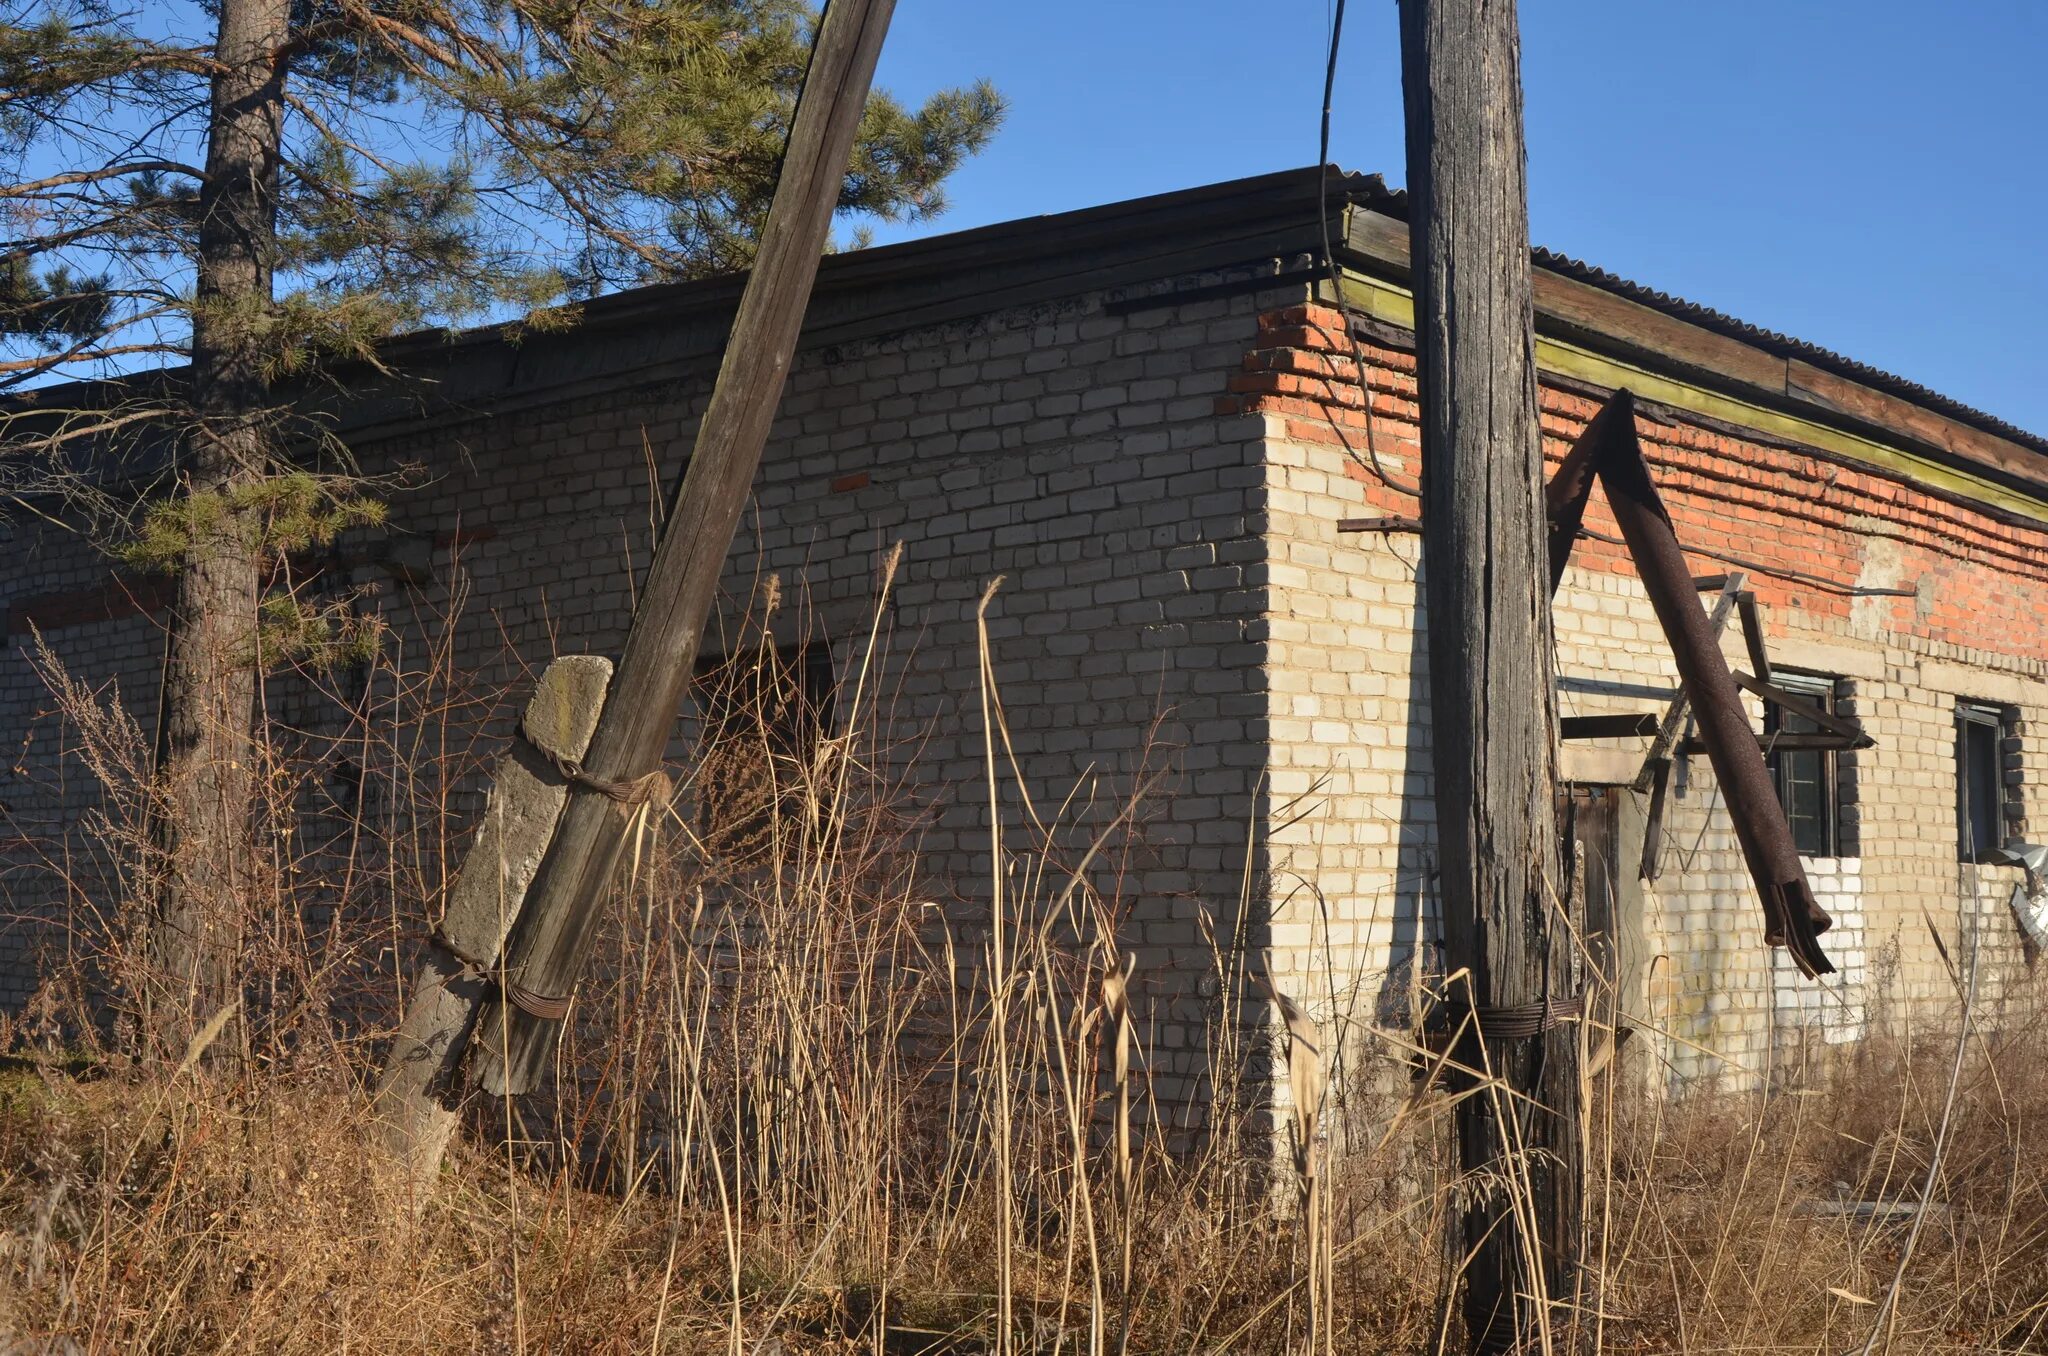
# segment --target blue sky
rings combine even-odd
[[[2041,92],[2048,63],[2048,4],[2041,0],[1971,0],[1941,7],[1890,0],[1521,0],[1534,239],[1646,284],[1840,351],[2048,435],[2048,112]],[[879,80],[907,99],[974,76],[991,77],[1011,100],[1009,122],[990,148],[956,177],[947,216],[911,231],[882,228],[878,242],[1072,208],[1314,162],[1328,9],[1325,0],[1028,0],[899,0]],[[1396,15],[1394,0],[1354,0],[1347,12],[1331,149],[1337,163],[1404,181]]]

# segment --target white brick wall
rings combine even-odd
[[[899,541],[907,554],[888,613],[884,687],[929,816],[920,847],[931,890],[971,920],[987,897],[990,862],[974,611],[990,581],[1004,579],[988,614],[994,664],[1024,780],[1042,817],[1082,788],[1060,833],[1071,861],[1149,769],[1167,773],[1114,889],[1154,1017],[1145,1035],[1163,1100],[1195,1092],[1207,957],[1198,917],[1245,938],[1287,990],[1346,1033],[1408,1021],[1415,954],[1437,961],[1426,680],[1415,535],[1338,535],[1338,519],[1380,512],[1338,447],[1294,437],[1284,417],[1216,413],[1265,310],[1301,300],[1299,286],[1114,314],[1096,294],[802,354],[725,576],[725,627],[771,572],[781,581],[784,629],[808,609],[845,674],[867,633],[879,563]],[[1646,893],[1650,1014],[1669,1037],[1641,1043],[1671,1081],[1760,1071],[1810,1040],[1849,1040],[1865,1022],[1881,957],[1896,953],[1906,996],[1942,1001],[1950,987],[1927,942],[1923,908],[1946,927],[1957,918],[1950,711],[1958,694],[2014,701],[2030,723],[2048,715],[2048,662],[1927,642],[1882,608],[1860,606],[1840,621],[1781,607],[1766,617],[1773,639],[1856,667],[1858,713],[1880,744],[1857,761],[1861,858],[1810,863],[1815,889],[1838,923],[1823,941],[1842,972],[1823,990],[1796,978],[1762,941],[1760,915],[1703,759],[1673,784],[1662,881]],[[423,429],[360,450],[371,469],[422,462],[430,483],[394,498],[394,530],[440,545],[426,586],[380,585],[395,654],[416,663],[453,623],[446,652],[467,683],[484,690],[561,651],[616,652],[650,548],[650,484],[674,481],[709,373],[674,388],[653,386]],[[1634,577],[1574,567],[1558,600],[1556,639],[1563,714],[1657,709],[1676,683],[1666,645]],[[19,830],[59,844],[91,800],[22,656],[18,632],[0,669],[0,707],[33,772],[5,795]],[[160,637],[147,617],[53,631],[65,661],[149,709]],[[11,600],[89,587],[108,565],[58,534],[24,525],[12,543]],[[1999,995],[2019,971],[2006,868],[1978,870],[1987,993]],[[55,908],[60,883],[17,851],[2,882],[17,916]],[[33,968],[18,946],[0,965],[0,1003],[20,1003]],[[1415,473],[1412,435],[1395,419],[1378,452],[1405,477]],[[452,841],[482,800],[473,782],[450,802]],[[1413,394],[1398,374],[1380,392],[1397,408]],[[1026,818],[1010,785],[1005,823]],[[1238,915],[1250,851],[1251,910]]]

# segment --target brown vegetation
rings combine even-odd
[[[1057,810],[1024,800],[1005,746],[997,694],[986,689],[990,786],[1002,809],[1001,927],[930,899],[916,869],[920,823],[879,661],[842,674],[830,721],[793,745],[781,712],[802,699],[762,625],[743,633],[769,680],[744,687],[753,720],[724,711],[710,769],[765,790],[717,815],[677,809],[641,838],[549,1097],[478,1105],[433,1199],[416,1215],[367,1120],[364,1084],[397,1002],[401,953],[451,861],[445,837],[476,769],[467,734],[503,702],[456,681],[437,644],[409,671],[391,662],[338,694],[349,716],[318,739],[277,726],[261,773],[275,848],[247,907],[243,1000],[199,1036],[238,1044],[242,1059],[128,1062],[129,1019],[153,979],[128,917],[91,912],[92,898],[131,898],[155,867],[140,742],[115,701],[47,665],[72,740],[101,786],[101,812],[61,864],[78,879],[78,960],[16,1026],[0,1092],[0,1351],[1045,1352],[1434,1351],[1444,1347],[1453,1268],[1439,1240],[1457,1193],[1514,1186],[1458,1181],[1445,1152],[1446,1094],[1407,1072],[1411,1032],[1348,1032],[1386,1055],[1376,1085],[1324,1088],[1323,1048],[1340,1038],[1291,1002],[1275,1021],[1219,906],[1207,976],[1146,975],[1122,949],[1115,878],[1144,847],[1144,802],[1083,788]],[[1769,1093],[1692,1089],[1670,1101],[1593,1085],[1592,1271],[1577,1316],[1561,1310],[1553,1350],[1580,1335],[1607,1352],[1841,1352],[2048,1352],[2048,1025],[2021,997],[1960,1032],[1895,1012],[1878,1039],[1775,1077]],[[1156,1027],[1169,1016],[1199,1023],[1210,1055],[1190,1097],[1164,1097],[1152,1076]],[[1310,1109],[1275,1108],[1244,1069],[1267,1063]],[[1911,1209],[1925,1188],[1933,1203],[1907,1256]],[[1872,1220],[1844,1205],[1889,1202]]]

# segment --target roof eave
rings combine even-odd
[[[1883,440],[2048,502],[2048,441],[1889,374],[1581,265],[1551,251],[1535,249],[1535,298],[1539,331],[1808,419]],[[1409,279],[1409,240],[1404,195],[1389,192],[1370,204],[1357,203],[1346,225],[1344,250],[1352,263],[1402,284]]]

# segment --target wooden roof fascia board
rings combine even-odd
[[[1991,509],[2032,526],[2048,525],[2048,494],[2030,494],[1905,449],[1799,415],[1784,413],[1538,331],[1537,358],[1540,375],[1565,377],[1608,392],[1626,387],[1643,400],[1712,419],[1844,461],[1910,480],[1944,497]],[[1413,299],[1404,287],[1345,274],[1345,300],[1355,310],[1378,321],[1412,331],[1414,323]]]
[[[1408,227],[1383,209],[1391,194],[1374,177],[1298,169],[834,256],[824,261],[805,345],[843,343],[1119,284],[1102,280],[1155,282],[1235,259],[1278,258],[1285,273],[1293,251],[1319,255],[1318,205],[1339,217],[1342,261],[1359,269],[1346,287],[1377,286],[1372,314],[1406,313],[1397,325],[1412,329],[1412,307],[1406,295]],[[1552,374],[1608,386],[1616,375],[1593,358],[1730,400],[1713,412],[1638,383],[1639,393],[1693,413],[1918,478],[1941,492],[2002,506],[2039,504],[2048,493],[2048,453],[1791,355],[1779,353],[1577,277],[1539,266],[1534,281],[1540,334],[1563,347]],[[326,411],[362,436],[524,407],[536,400],[622,389],[690,371],[703,353],[715,351],[746,279],[736,276],[639,289],[588,303],[583,323],[563,336],[534,336],[515,348],[512,327],[406,335],[385,345],[386,362],[415,369],[404,388],[360,371],[341,411]],[[77,383],[36,392],[35,397],[99,391],[103,385]],[[565,343],[591,349],[581,360],[561,354]],[[141,379],[176,381],[182,372],[173,368]],[[103,387],[113,393],[135,389],[132,377]],[[1093,267],[1064,272],[1079,257]],[[2013,510],[2033,522],[2037,507]]]
[[[1539,247],[1532,250],[1537,269],[1586,285],[1605,295],[1639,304],[1651,311],[1747,346],[1767,355],[1802,362],[1874,392],[1898,399],[1913,409],[1931,412],[1965,427],[2048,458],[2048,439],[1920,384],[1808,342],[1768,330],[1696,303],[1639,284],[1554,250]],[[1354,207],[1405,221],[1408,204],[1406,191],[1389,189],[1376,177],[1355,176],[1346,183]]]
[[[1123,316],[1213,299],[1238,297],[1246,294],[1293,289],[1296,284],[1317,288],[1328,281],[1328,269],[1320,264],[1288,266],[1276,260],[1277,268],[1270,274],[1248,274],[1243,279],[1182,287],[1173,286],[1151,291],[1129,291],[1106,300],[1102,308],[1106,315]]]
[[[1834,415],[1888,430],[1894,429],[1956,457],[1989,464],[2012,476],[2048,486],[2048,457],[1884,393],[1879,392],[1795,358],[1787,360],[1787,395]]]
[[[1624,359],[1650,354],[1681,367],[1687,375],[1705,382],[1725,382],[1739,388],[1782,393],[1786,385],[1785,360],[1583,283],[1537,268],[1533,271],[1532,284],[1540,332],[1568,338],[1590,348],[1609,347]],[[1366,209],[1357,209],[1349,222],[1346,242],[1355,262],[1380,272],[1405,286],[1409,279],[1407,223]]]
[[[1303,252],[1315,243],[1317,234],[1312,224],[1284,234],[1265,229],[1077,271],[1052,267],[1041,275],[1004,287],[957,294],[888,311],[866,312],[844,323],[823,325],[815,335],[806,331],[805,344],[827,345],[923,327],[935,323],[1004,310],[1040,301],[1075,296],[1178,274],[1242,267],[1251,270],[1278,260],[1277,273],[1285,273],[1285,256]],[[1157,299],[1162,306],[1174,304],[1170,294]],[[1276,276],[1275,286],[1289,285],[1285,279]]]
[[[1556,370],[1611,387],[1613,383],[1584,373],[1582,357],[1603,357],[1631,369],[1657,374],[1703,394],[1718,394],[1734,402],[1719,410],[1695,409],[1765,432],[1823,446],[1860,460],[1873,448],[1890,454],[1872,461],[1897,474],[1918,475],[1926,471],[1929,483],[1973,499],[1986,497],[1972,486],[1995,492],[1988,501],[2036,519],[2048,497],[2048,456],[1793,358],[1780,357],[1592,286],[1539,269],[1533,275],[1540,351],[1546,338],[1580,354]],[[1361,281],[1383,297],[1398,296],[1406,303],[1404,325],[1412,328],[1412,297],[1404,285],[1408,275],[1406,222],[1367,209],[1354,209],[1346,234],[1350,262],[1371,271],[1365,279],[1347,278],[1347,290]],[[1696,407],[1637,387],[1637,393],[1687,410]],[[1821,428],[1848,434],[1849,442],[1816,438]],[[1763,423],[1743,411],[1771,412]]]
[[[1314,209],[1321,199],[1313,176],[1295,169],[1066,212],[1007,221],[956,233],[836,254],[823,260],[814,299],[827,302],[898,282],[991,269],[1022,260],[1058,258],[1124,246],[1133,259],[1157,253],[1160,239],[1175,238],[1184,252],[1223,242],[1300,237],[1299,249],[1319,248]],[[583,303],[579,323],[559,338],[572,342],[697,315],[731,316],[746,283],[745,273],[636,288]],[[379,346],[379,364],[430,371],[462,353],[514,346],[520,327],[501,323],[464,330],[432,329],[396,336]],[[84,379],[14,394],[0,405],[33,414],[34,404],[50,405],[60,391],[83,407],[96,408],[138,388],[137,382],[178,382],[186,370],[181,365],[118,378]],[[1341,217],[1347,187],[1362,177],[1332,174],[1327,202],[1333,221]],[[528,336],[518,343],[538,348],[557,336]],[[848,335],[871,332],[865,321],[848,321]],[[346,367],[327,374],[330,380],[345,383],[353,373]],[[363,366],[352,375],[374,380],[375,368]],[[1187,236],[1196,231],[1207,233],[1191,244]]]
[[[1648,400],[1719,419],[1905,479],[1950,498],[1997,510],[2037,526],[2048,524],[2048,495],[2018,490],[1943,462],[1838,428],[1720,394],[1559,341],[1538,338],[1538,366],[1613,390],[1624,386]]]
[[[1287,273],[1285,256],[1319,246],[1313,224],[1284,237],[1263,229],[1244,236],[1173,249],[1078,272],[1054,272],[996,289],[960,291],[893,310],[863,309],[843,319],[825,318],[803,330],[799,353],[955,322],[1008,309],[1189,273],[1279,263],[1272,286],[1306,288],[1307,282]],[[591,375],[549,381],[530,367],[519,375],[527,350],[510,346],[473,352],[486,365],[496,360],[503,372],[496,379],[482,378],[467,393],[436,389],[374,403],[356,388],[334,429],[356,440],[398,436],[445,424],[498,416],[562,401],[709,375],[724,343],[727,316],[708,311],[697,314],[702,333],[684,348],[650,361],[619,363],[587,360],[582,366],[599,370]],[[580,338],[588,359],[590,343],[628,342],[623,331]],[[579,344],[579,330],[532,342],[536,344]],[[385,382],[434,383],[431,376],[415,373]],[[451,349],[446,361],[459,362],[470,356]],[[1161,306],[1176,304],[1170,293],[1153,299]],[[1244,282],[1253,291],[1262,280],[1254,272]],[[392,404],[409,401],[415,407],[392,412]],[[1247,258],[1244,250],[1255,245],[1263,252]]]
[[[1017,219],[959,232],[831,255],[822,262],[813,298],[823,298],[966,269],[985,269],[1022,259],[1062,256],[1137,241],[1140,250],[1168,231],[1184,239],[1192,230],[1211,228],[1213,236],[1269,235],[1276,228],[1319,236],[1311,211],[1316,198],[1298,169],[1056,214]],[[735,309],[748,276],[743,273],[678,283],[649,285],[609,295],[584,305],[582,327],[630,327],[690,311]],[[384,354],[387,361],[412,346],[435,348],[504,342],[511,326],[487,326],[463,331],[432,330],[393,339]],[[1342,216],[1344,197],[1342,184],[1333,183],[1328,202],[1333,223]]]

